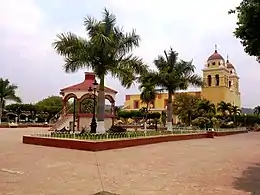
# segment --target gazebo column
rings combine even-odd
[[[111,108],[112,122],[112,127],[114,125],[115,115],[115,102],[112,102],[111,104]]]
[[[78,99],[78,101],[77,99],[78,109],[77,114],[78,112],[77,117],[77,129],[79,132],[80,128],[79,130],[80,120],[81,106],[81,100]]]
[[[63,106],[62,111],[62,115],[66,115],[67,113],[67,103],[66,99],[63,99]]]

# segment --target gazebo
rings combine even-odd
[[[92,72],[85,72],[85,78],[81,83],[64,88],[60,90],[60,93],[63,97],[63,112],[61,118],[57,122],[52,129],[60,129],[64,127],[69,128],[67,127],[73,128],[73,121],[75,122],[74,127],[76,130],[80,130],[83,128],[89,129],[91,121],[93,115],[91,111],[91,113],[85,113],[82,109],[82,104],[85,100],[89,99],[93,100],[94,94],[89,91],[90,86],[93,90],[93,84],[95,80],[95,74]],[[113,125],[114,121],[115,111],[114,113],[115,107],[115,96],[118,92],[105,86],[105,97],[110,103],[109,112],[105,113],[105,117],[104,122],[105,129],[109,129]],[[76,102],[76,106],[77,110],[75,111],[76,115],[74,121],[73,116],[70,111],[68,107],[69,103],[68,102],[72,97]],[[95,95],[98,96],[99,85],[97,85],[97,91]],[[99,129],[97,129],[98,134],[103,132],[99,132]]]

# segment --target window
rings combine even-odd
[[[212,80],[211,75],[208,75],[207,77],[208,83],[207,81],[209,87],[210,85],[211,87]]]
[[[212,62],[213,67],[215,64],[215,62]]]
[[[138,100],[134,100],[134,109],[139,109],[139,101]]]
[[[215,75],[215,80],[216,86],[219,86],[220,78],[219,80],[219,75]]]
[[[230,72],[232,75],[232,70]]]
[[[220,65],[221,65],[221,62],[217,63]]]
[[[232,84],[231,80],[230,82],[229,80],[229,88],[231,88]]]
[[[210,67],[210,63],[208,63],[208,67]]]

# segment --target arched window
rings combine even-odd
[[[217,75],[219,74],[215,75],[215,80],[216,86],[219,86],[220,78],[219,80],[219,75]]]
[[[207,78],[208,82],[208,86],[211,86],[212,80],[211,75],[208,75]]]
[[[231,80],[230,82],[229,80],[229,88],[231,88],[232,84]]]

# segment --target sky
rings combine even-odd
[[[218,51],[224,58],[228,55],[231,63],[235,66],[240,78],[241,101],[243,107],[254,107],[260,104],[260,76],[260,66],[253,57],[247,56],[239,40],[232,35],[236,25],[236,15],[228,15],[228,10],[240,4],[240,0],[200,0],[196,1],[188,0],[134,0],[130,1],[122,0],[37,0],[0,0],[0,77],[7,78],[13,83],[19,86],[18,94],[22,99],[24,103],[33,103],[52,95],[59,95],[60,89],[80,82],[84,79],[84,70],[71,74],[66,74],[62,68],[64,62],[62,57],[56,54],[52,46],[57,34],[69,31],[85,37],[87,36],[83,25],[84,17],[91,16],[101,20],[102,12],[105,7],[116,15],[118,25],[123,26],[126,32],[135,29],[141,38],[140,47],[134,50],[134,54],[140,56],[150,67],[154,67],[153,60],[164,51],[171,47],[179,53],[179,58],[188,61],[193,59],[197,74],[202,74],[202,70],[207,59],[214,51],[214,44],[218,45]],[[121,86],[119,82],[108,75],[106,79],[106,85],[118,91],[115,104],[120,105],[124,104],[125,94],[138,93],[138,84],[127,90]]]

